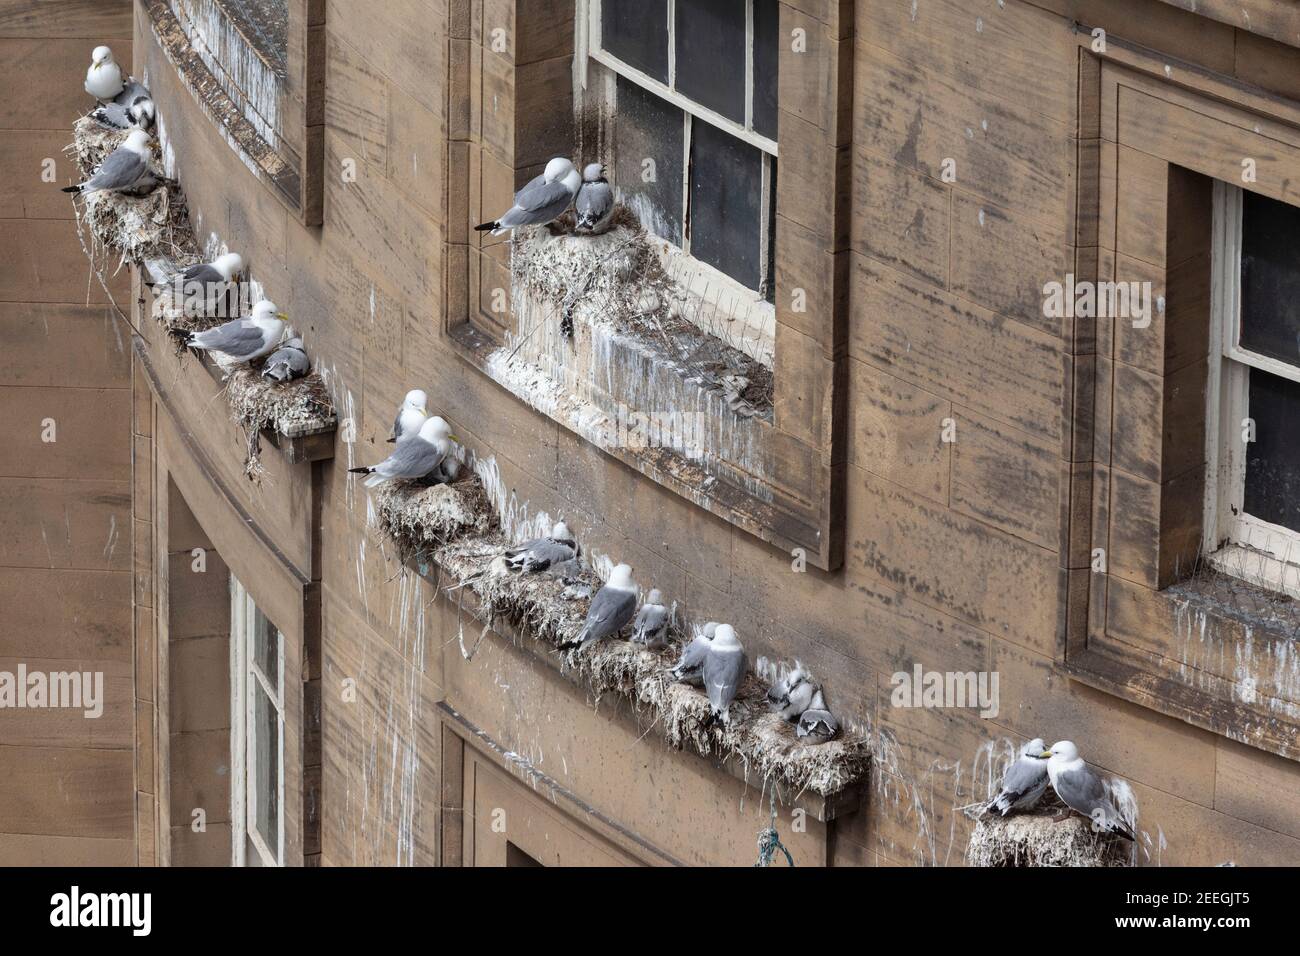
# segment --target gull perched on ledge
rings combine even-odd
[[[589,644],[617,634],[633,619],[637,608],[637,587],[631,578],[631,566],[619,563],[612,571],[608,581],[596,594],[592,600],[583,629],[576,637],[559,645],[560,649],[584,648]]]
[[[1080,757],[1076,745],[1070,741],[1059,741],[1040,755],[1047,760],[1048,774],[1054,790],[1068,808],[1092,820],[1095,828],[1100,831],[1115,833],[1131,841],[1136,841],[1136,836],[1113,803],[1102,780]],[[1068,817],[1068,811],[1056,819],[1062,820]]]
[[[120,66],[115,62],[111,49],[107,46],[100,45],[93,50],[91,63],[87,70],[84,85],[86,92],[102,102],[111,101],[124,91],[124,77]]]
[[[398,410],[390,436],[387,440],[388,443],[400,443],[415,436],[428,418],[426,393],[420,389],[412,389],[406,393],[402,404]]]
[[[558,157],[549,161],[543,173],[529,182],[515,194],[513,206],[497,219],[476,225],[475,231],[490,231],[494,236],[523,225],[546,225],[562,215],[573,202],[582,185],[582,177],[569,159]]]
[[[217,327],[201,332],[184,332],[183,344],[194,349],[212,352],[240,362],[249,362],[268,354],[278,346],[283,335],[286,317],[270,300],[262,300],[254,305],[251,317],[232,320]]]
[[[986,812],[1007,816],[1013,810],[1029,809],[1036,805],[1046,791],[1049,781],[1047,760],[1043,755],[1046,745],[1040,737],[1025,744],[1020,750],[1016,760],[1009,766],[1003,777],[1000,793],[987,805]]]
[[[366,487],[373,487],[383,482],[394,479],[419,479],[430,475],[441,463],[451,450],[451,442],[457,441],[446,421],[440,417],[434,416],[425,421],[416,436],[400,443],[388,458],[376,465],[349,469],[349,473],[367,475],[365,482]]]
[[[123,143],[103,160],[96,172],[87,181],[62,189],[66,193],[86,194],[98,191],[121,192],[143,192],[153,188],[159,181],[149,167],[151,137],[144,130],[136,129],[130,132]]]

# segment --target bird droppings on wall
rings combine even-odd
[[[618,695],[632,704],[675,750],[689,746],[700,754],[738,762],[745,772],[786,790],[783,800],[808,790],[823,797],[834,795],[864,779],[872,757],[866,739],[849,733],[818,745],[798,739],[794,725],[768,710],[765,683],[749,674],[735,698],[729,723],[712,720],[708,698],[698,689],[674,681],[668,672],[682,650],[683,634],[675,633],[663,649],[652,650],[625,640],[609,639],[562,657],[562,666],[574,669],[598,702],[604,695]],[[585,584],[588,595],[600,587],[600,578],[588,567],[573,568],[563,577],[512,573],[503,567],[502,555],[512,542],[502,530],[485,485],[494,472],[491,463],[478,464],[473,476],[454,484],[422,488],[408,481],[375,490],[378,528],[397,544],[399,554],[453,581],[444,590],[452,602],[481,621],[484,633],[500,623],[553,649],[581,632],[590,598],[574,595],[573,584]]]

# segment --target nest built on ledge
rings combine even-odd
[[[171,276],[204,258],[194,235],[183,193],[175,182],[167,180],[144,196],[102,192],[89,193],[77,207],[78,224],[92,269],[103,280],[111,250],[120,256],[117,268],[128,263],[140,266],[160,295],[150,306],[154,317],[175,342],[177,356],[185,355],[185,333],[203,330],[227,320],[188,314],[164,287]],[[261,360],[253,364],[220,365],[233,421],[244,430],[247,442],[245,472],[252,481],[261,478],[260,435],[264,428],[291,439],[332,431],[338,423],[332,400],[318,372],[287,383],[271,383],[260,377]],[[85,115],[74,124],[74,140],[67,150],[75,159],[84,177],[90,176],[100,164],[126,137],[127,131],[109,129]],[[160,179],[164,172],[154,167]]]
[[[178,260],[197,261],[198,254],[184,198],[175,182],[167,180],[161,166],[155,162],[151,167],[162,183],[144,195],[99,191],[85,194],[77,208],[78,227],[83,233],[83,243],[95,269],[103,269],[112,251],[119,255],[118,266],[163,256]],[[74,123],[74,140],[65,150],[75,160],[83,178],[91,176],[105,158],[125,140],[128,131],[107,128],[88,116],[83,116]]]
[[[771,367],[740,348],[732,330],[750,328],[739,316],[723,315],[690,296],[669,269],[632,210],[620,204],[615,210],[607,231],[598,235],[573,235],[573,215],[566,213],[549,226],[516,230],[511,252],[512,282],[516,290],[557,311],[566,334],[571,336],[575,319],[628,336],[665,357],[686,379],[723,396],[736,415],[771,419],[774,382]]]
[[[1005,817],[994,814],[984,814],[978,817],[967,846],[966,863],[978,867],[1125,867],[1133,865],[1133,849],[1129,842],[1116,835],[1094,831],[1091,821],[1076,813],[1057,823],[1057,815],[1064,806],[1050,792],[1037,807],[1027,812],[1017,812]]]
[[[808,791],[826,799],[861,781],[869,769],[870,749],[866,739],[846,734],[818,745],[797,738],[794,725],[766,708],[766,687],[750,673],[732,705],[729,725],[709,721],[709,700],[700,689],[672,681],[667,672],[680,653],[684,635],[678,631],[664,650],[653,651],[625,640],[609,639],[571,653],[565,659],[597,699],[611,693],[627,700],[638,713],[648,717],[674,749],[690,746],[702,755],[739,761],[745,770],[793,795]],[[498,558],[511,543],[501,530],[480,476],[472,473],[454,484],[427,487],[415,482],[389,482],[372,491],[378,527],[397,544],[399,555],[426,570],[435,566],[451,599],[471,608],[486,630],[499,621],[551,648],[576,635],[583,626],[592,593],[602,585],[600,579],[587,567],[572,567],[561,577],[548,574],[519,574],[505,570]],[[466,602],[464,592],[472,592],[475,600]]]

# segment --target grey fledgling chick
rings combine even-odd
[[[714,636],[719,625],[715,622],[710,622],[697,630],[693,638],[683,649],[678,661],[669,671],[675,681],[696,686],[703,686],[703,666]]]
[[[729,723],[731,705],[745,676],[748,662],[743,647],[736,636],[734,629],[729,624],[721,624],[717,628],[704,662],[703,673],[704,688],[708,696],[711,710],[710,721],[720,719],[724,725]]]
[[[1017,759],[1011,763],[1004,774],[1000,792],[987,806],[986,812],[1006,816],[1013,810],[1030,809],[1039,802],[1048,787],[1049,781],[1047,759],[1042,756],[1046,749],[1045,743],[1040,737],[1030,741],[1020,749]]]
[[[645,644],[649,649],[656,650],[666,646],[668,625],[670,618],[669,609],[663,605],[661,591],[655,587],[650,593],[638,612],[634,621],[632,640],[637,643]]]
[[[554,524],[550,536],[531,540],[508,550],[503,554],[510,570],[526,573],[538,573],[573,559],[577,553],[576,543],[572,533],[562,520]]]
[[[301,337],[292,337],[266,359],[261,375],[267,382],[283,383],[303,377],[310,371],[310,361],[303,347],[303,343]]]
[[[767,696],[769,707],[775,712],[779,712],[786,720],[796,721],[810,705],[817,688],[811,678],[800,666],[797,666],[770,687]]]
[[[819,688],[815,693],[809,708],[800,716],[796,732],[797,737],[814,744],[829,741],[839,733],[839,723],[826,706],[822,692]]]
[[[575,200],[575,232],[583,234],[599,234],[606,231],[613,214],[615,206],[615,196],[604,174],[604,167],[597,162],[585,166],[583,173],[583,182]]]

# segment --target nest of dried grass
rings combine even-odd
[[[810,791],[825,798],[860,780],[868,771],[871,754],[866,739],[847,735],[818,745],[797,738],[793,725],[767,710],[764,684],[753,675],[748,676],[731,708],[730,724],[710,721],[708,701],[702,690],[672,681],[667,672],[679,655],[684,637],[678,633],[665,649],[654,651],[624,640],[607,640],[568,654],[564,663],[577,672],[597,699],[613,694],[628,701],[642,718],[659,727],[665,741],[677,750],[689,746],[703,755],[741,762],[746,772],[795,794]],[[581,631],[590,601],[589,594],[599,588],[601,581],[590,568],[569,568],[563,578],[546,574],[518,575],[505,570],[499,558],[509,542],[502,533],[480,479],[476,476],[451,485],[420,488],[407,483],[388,483],[374,492],[378,526],[398,544],[399,552],[433,564],[456,582],[447,591],[456,596],[470,590],[477,599],[475,613],[486,628],[500,622],[553,648]]]
[[[244,430],[247,442],[245,474],[254,481],[259,480],[262,473],[260,462],[260,433],[263,428],[291,438],[332,431],[337,421],[332,400],[319,375],[314,371],[305,377],[284,383],[271,383],[262,378],[259,366],[243,365],[230,368],[225,389],[233,420]]]
[[[689,297],[665,269],[659,254],[632,211],[620,203],[606,232],[595,236],[573,234],[573,213],[566,213],[549,226],[517,230],[511,257],[512,280],[516,297],[521,293],[558,311],[564,333],[570,334],[575,320],[603,326],[634,337],[661,353],[704,388],[721,391],[734,411],[745,416],[771,416],[774,386],[771,369],[745,352],[708,333],[685,317]]]
[[[168,180],[141,197],[120,193],[96,192],[85,195],[76,206],[78,227],[89,240],[85,245],[93,267],[102,273],[114,252],[119,256],[118,266],[164,256],[180,259],[194,256],[196,252],[188,210],[178,185]],[[87,116],[74,123],[74,139],[66,150],[76,161],[83,176],[90,176],[106,156],[119,146],[127,132],[106,128]],[[154,171],[161,179],[163,171],[155,166]]]
[[[1112,834],[1094,832],[1091,821],[1075,813],[1057,823],[1055,817],[1064,806],[1050,794],[1039,806],[1028,812],[1018,812],[1006,817],[990,814],[980,816],[971,834],[966,853],[967,865],[979,867],[1125,867],[1134,865],[1132,847],[1126,840]]]

